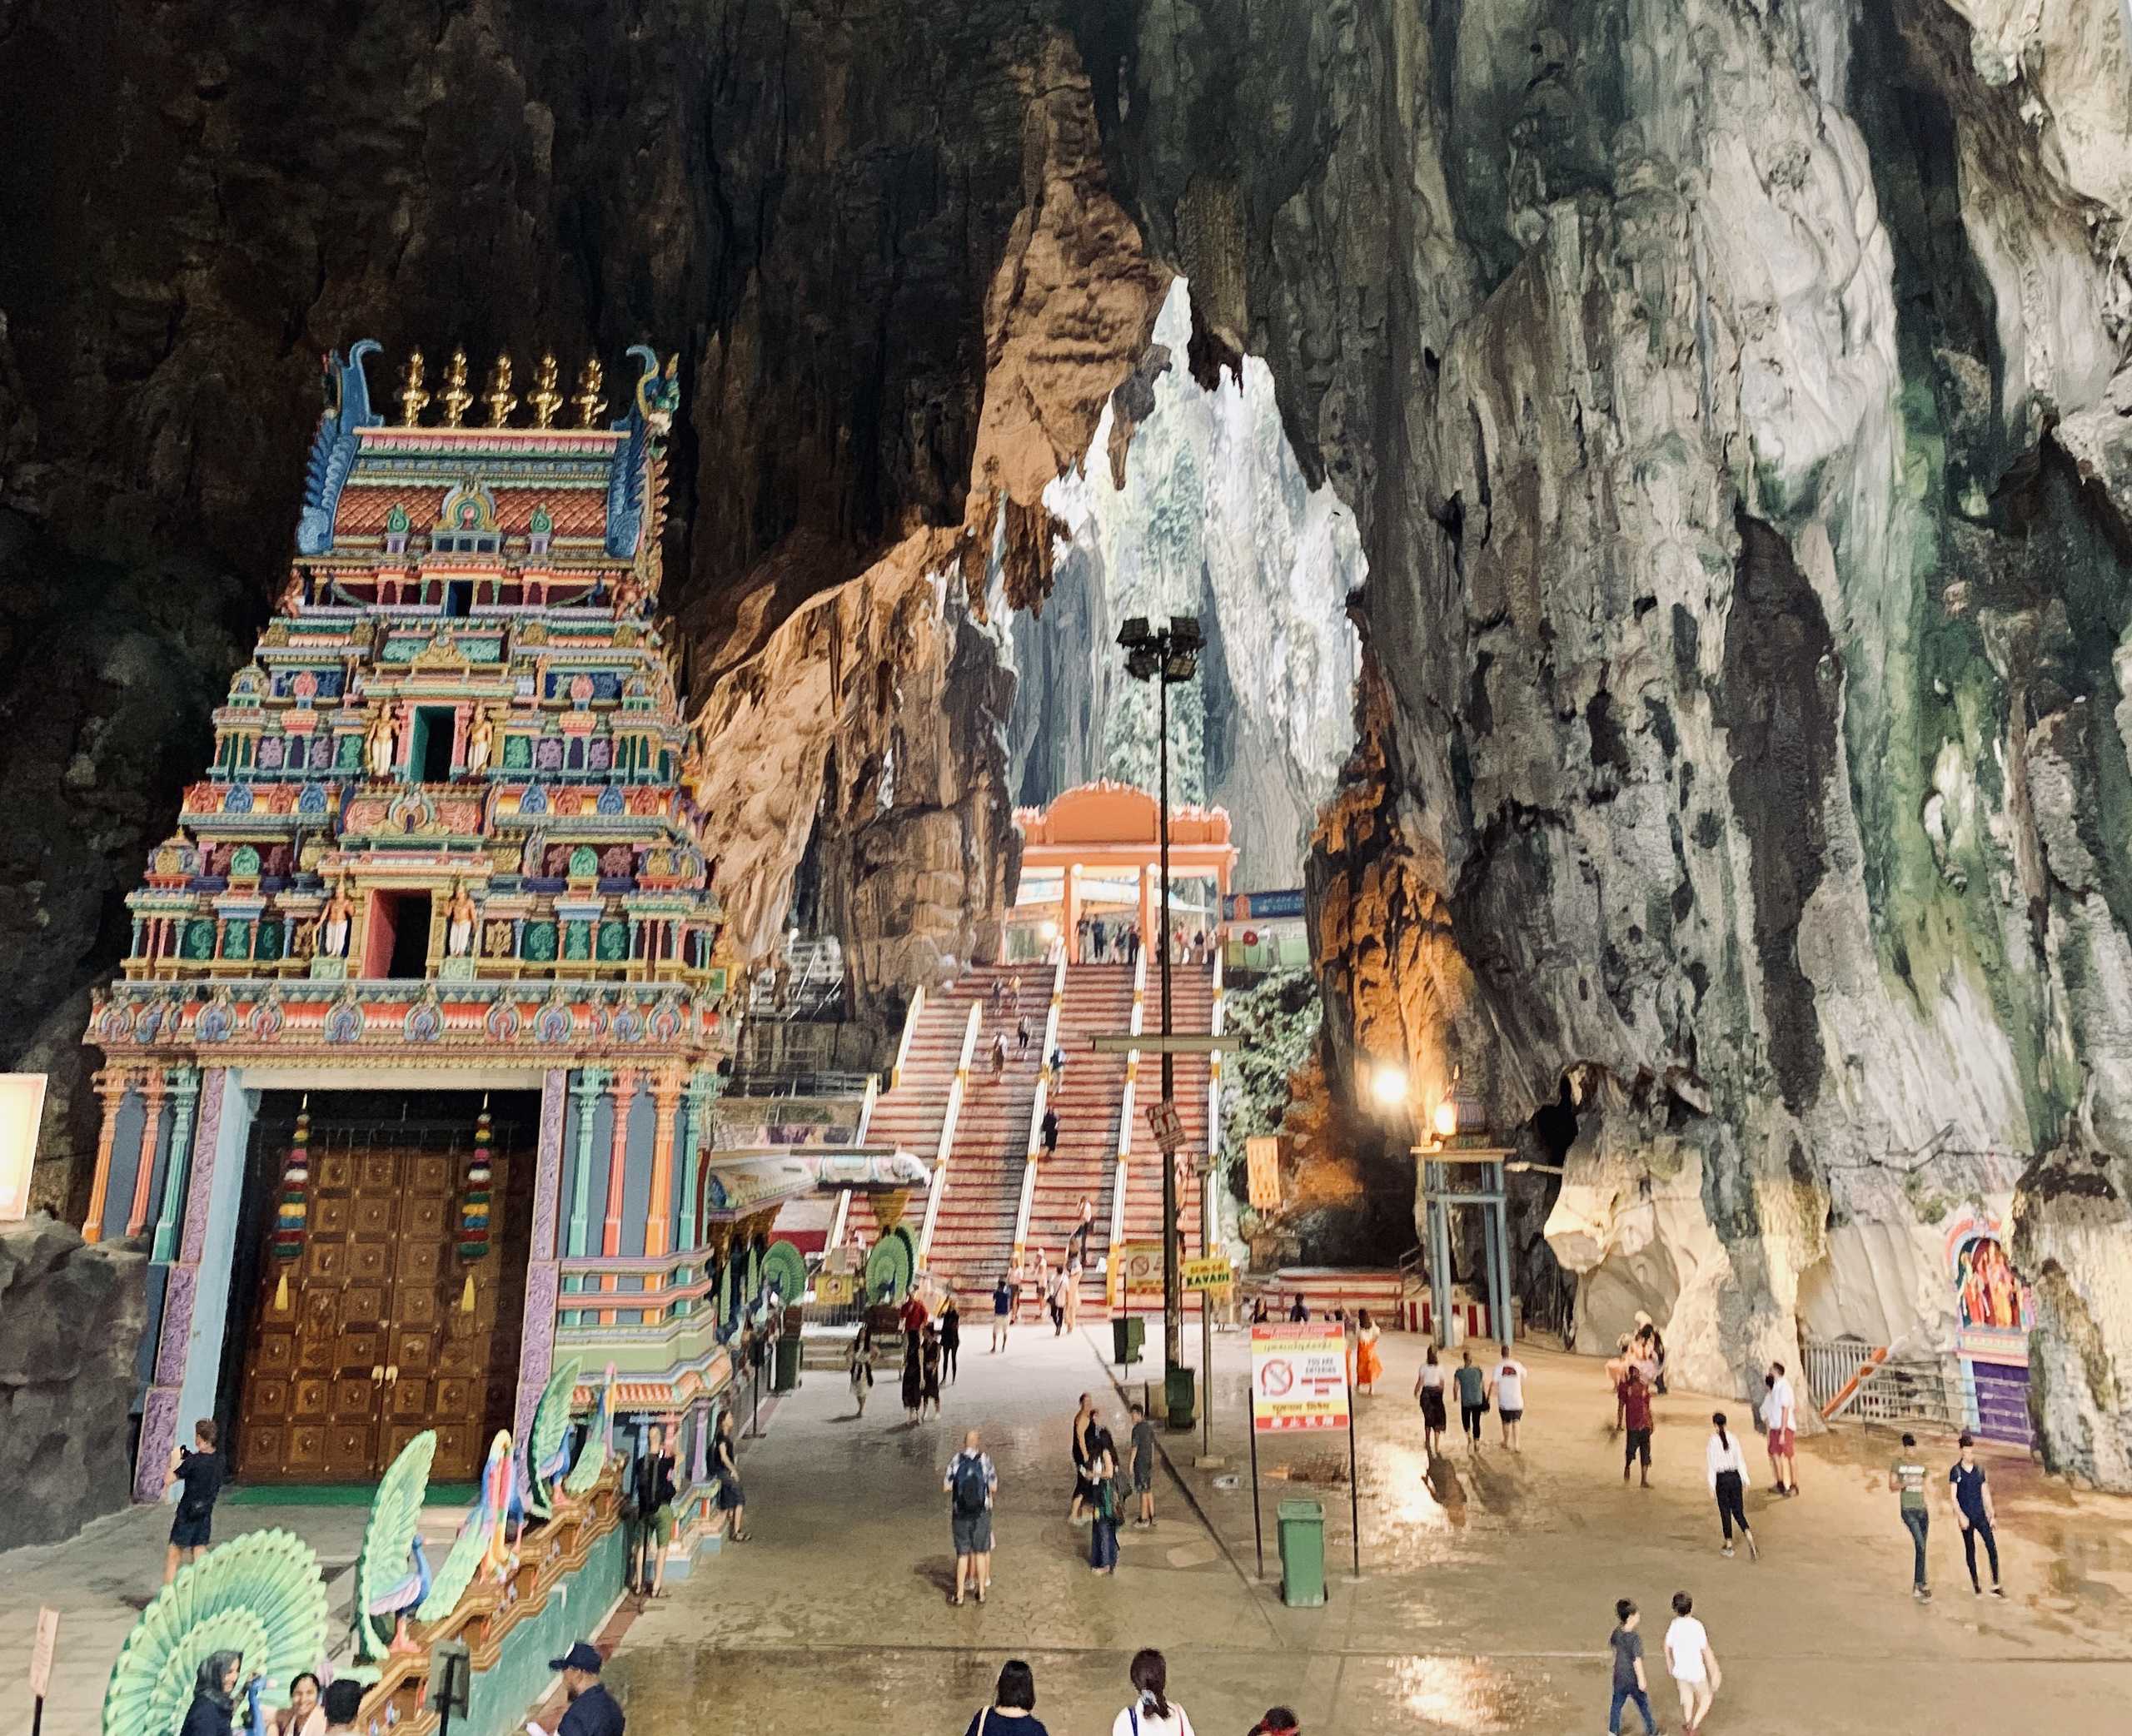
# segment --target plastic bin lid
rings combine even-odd
[[[1278,1505],[1278,1515],[1280,1521],[1299,1520],[1322,1521],[1323,1517],[1323,1505],[1319,1500],[1303,1499],[1283,1500]]]

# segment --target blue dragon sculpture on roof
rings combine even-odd
[[[656,444],[668,434],[680,403],[677,356],[670,359],[662,369],[656,352],[648,346],[633,346],[626,353],[640,364],[640,372],[630,414],[610,426],[629,436],[617,450],[611,472],[608,500],[606,551],[611,557],[632,558],[638,549],[648,502],[645,484],[649,461]]]
[[[383,418],[371,410],[362,358],[381,349],[376,341],[366,339],[352,344],[345,361],[337,351],[330,351],[321,359],[328,404],[313,440],[307,463],[303,504],[296,535],[297,553],[310,556],[331,551],[338,500],[356,460],[357,429],[381,425]]]

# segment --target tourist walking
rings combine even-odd
[[[210,1545],[213,1510],[226,1477],[226,1467],[217,1450],[217,1425],[209,1418],[196,1421],[192,1450],[175,1446],[171,1455],[167,1481],[182,1486],[170,1531],[163,1584],[170,1584],[183,1564],[190,1564]]]
[[[1615,1428],[1626,1430],[1622,1480],[1628,1482],[1632,1467],[1641,1460],[1641,1486],[1649,1489],[1653,1424],[1651,1392],[1637,1365],[1631,1361],[1625,1365],[1616,1390],[1617,1405]]]
[[[1078,1331],[1078,1317],[1083,1286],[1083,1267],[1078,1258],[1069,1258],[1062,1281],[1062,1319],[1064,1330],[1069,1333]]]
[[[1890,1467],[1888,1475],[1888,1490],[1898,1493],[1900,1518],[1914,1545],[1913,1597],[1920,1603],[1931,1600],[1926,1567],[1930,1520],[1925,1495],[1926,1469],[1917,1452],[1915,1435],[1906,1431],[1900,1437],[1901,1451]]]
[[[1478,1450],[1482,1442],[1482,1419],[1487,1409],[1487,1381],[1482,1370],[1472,1365],[1471,1346],[1462,1347],[1462,1365],[1454,1372],[1462,1417],[1462,1425],[1469,1452]]]
[[[1078,1204],[1076,1226],[1069,1240],[1069,1256],[1077,1260],[1084,1268],[1088,1260],[1088,1246],[1093,1225],[1093,1206],[1089,1196],[1083,1196]]]
[[[1106,1575],[1114,1574],[1118,1557],[1118,1528],[1120,1515],[1119,1486],[1114,1442],[1103,1423],[1100,1410],[1091,1408],[1084,1430],[1088,1475],[1092,1486],[1092,1530],[1089,1562],[1092,1572]]]
[[[1005,1033],[1004,1030],[994,1032],[990,1051],[991,1074],[995,1082],[1003,1078],[1005,1073],[1008,1060]]]
[[[1040,1122],[1040,1133],[1043,1152],[1048,1159],[1055,1153],[1060,1131],[1060,1122],[1055,1107],[1048,1106]]]
[[[1675,1617],[1666,1634],[1665,1649],[1669,1670],[1675,1680],[1681,1704],[1686,1736],[1697,1736],[1702,1719],[1707,1716],[1721,1684],[1721,1673],[1703,1624],[1692,1616],[1693,1599],[1688,1593],[1680,1590],[1671,1599]]]
[[[951,1290],[944,1301],[939,1318],[944,1376],[949,1384],[953,1384],[957,1376],[960,1336],[960,1316],[959,1303]]]
[[[2003,1598],[1995,1537],[1995,1511],[1985,1469],[1976,1460],[1973,1435],[1965,1430],[1958,1439],[1959,1455],[1948,1475],[1955,1520],[1962,1535],[1966,1565],[1975,1594],[1984,1594],[1977,1569],[1976,1546],[1980,1539],[1988,1554],[1992,1596]]]
[[[1142,1405],[1135,1403],[1129,1405],[1132,1488],[1138,1499],[1138,1510],[1133,1522],[1135,1529],[1150,1529],[1155,1525],[1153,1488],[1155,1455],[1155,1428]]]
[[[863,1327],[854,1341],[849,1371],[851,1394],[858,1415],[863,1418],[866,1402],[874,1382],[869,1336]]]
[[[717,1483],[715,1503],[727,1535],[734,1543],[750,1540],[750,1535],[745,1528],[745,1495],[737,1466],[737,1445],[733,1410],[729,1408],[721,1412],[714,1439],[712,1471]]]
[[[989,1353],[1001,1353],[1007,1348],[1015,1296],[1014,1287],[1009,1274],[1002,1271],[996,1282],[992,1295],[992,1335]]]
[[[645,1448],[633,1470],[632,1494],[638,1518],[640,1559],[631,1564],[637,1566],[636,1589],[643,1596],[662,1597],[666,1554],[675,1530],[675,1455],[669,1446],[665,1427],[654,1424],[648,1430]]]
[[[1051,1273],[1048,1286],[1047,1305],[1054,1328],[1054,1336],[1059,1336],[1064,1330],[1065,1311],[1066,1274],[1061,1271]]]
[[[1030,1020],[1025,1012],[1018,1017],[1016,1030],[1015,1058],[1019,1061],[1025,1057],[1032,1037]]]
[[[1432,1457],[1441,1449],[1447,1426],[1446,1398],[1446,1371],[1439,1361],[1437,1346],[1430,1345],[1417,1375],[1415,1390],[1419,1403],[1424,1425],[1425,1450]]]
[[[623,1714],[599,1679],[603,1659],[595,1647],[580,1640],[562,1658],[549,1660],[549,1669],[561,1674],[567,1698],[566,1709],[554,1736],[624,1736],[625,1720]],[[540,1725],[530,1724],[525,1728],[535,1736],[545,1736]]]
[[[1766,1430],[1766,1449],[1772,1469],[1774,1494],[1786,1498],[1798,1494],[1796,1464],[1796,1400],[1782,1361],[1774,1361],[1766,1376],[1766,1392],[1760,1413]]]
[[[1358,1392],[1373,1395],[1374,1384],[1383,1374],[1383,1364],[1377,1346],[1382,1331],[1374,1324],[1367,1308],[1358,1311],[1355,1363],[1355,1380]]]
[[[1066,1066],[1066,1055],[1062,1047],[1054,1045],[1048,1061],[1051,1074],[1051,1091],[1055,1093],[1062,1088],[1064,1075]]]
[[[938,1326],[928,1325],[921,1341],[921,1420],[925,1405],[929,1405],[935,1419],[940,1415],[943,1340]]]
[[[922,1352],[922,1335],[907,1336],[901,1376],[901,1395],[908,1420],[914,1423],[919,1420],[923,1398]]]
[[[984,1604],[989,1587],[990,1559],[993,1548],[992,1511],[999,1480],[992,1460],[983,1451],[979,1430],[972,1427],[965,1431],[962,1447],[948,1465],[943,1487],[949,1496],[955,1570],[952,1604],[963,1605],[966,1585],[974,1590],[977,1603]]]
[[[1087,1522],[1095,1492],[1089,1470],[1090,1460],[1088,1444],[1088,1426],[1093,1410],[1090,1395],[1083,1392],[1073,1420],[1071,1435],[1071,1455],[1074,1482],[1068,1514],[1069,1523],[1077,1524]]]
[[[1114,1718],[1110,1736],[1194,1736],[1193,1726],[1183,1709],[1167,1699],[1167,1666],[1163,1654],[1150,1648],[1136,1653],[1129,1666],[1128,1679],[1136,1698]]]
[[[1641,1715],[1646,1736],[1656,1736],[1657,1726],[1650,1704],[1643,1641],[1639,1632],[1640,1614],[1633,1600],[1623,1597],[1616,1603],[1617,1624],[1610,1639],[1612,1659],[1612,1681],[1608,1724],[1609,1736],[1620,1736],[1621,1712],[1625,1704],[1633,1703]]]
[[[1523,1381],[1528,1376],[1525,1365],[1513,1359],[1508,1342],[1500,1345],[1500,1359],[1491,1371],[1489,1387],[1498,1414],[1502,1445],[1512,1452],[1521,1452],[1520,1427],[1524,1410]]]
[[[1729,1558],[1735,1554],[1732,1535],[1735,1524],[1744,1535],[1752,1559],[1758,1559],[1758,1549],[1744,1510],[1744,1493],[1747,1485],[1746,1470],[1739,1440],[1728,1432],[1726,1415],[1721,1411],[1712,1414],[1713,1431],[1706,1445],[1706,1467],[1709,1485],[1718,1505],[1723,1536],[1721,1553]]]
[[[1001,1669],[990,1706],[974,1715],[964,1736],[1049,1736],[1044,1726],[1034,1716],[1035,1694],[1033,1671],[1027,1661],[1010,1659]]]

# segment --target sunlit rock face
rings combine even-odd
[[[1240,888],[1295,885],[1311,829],[1353,738],[1349,710],[1357,654],[1345,599],[1363,576],[1355,523],[1331,487],[1308,485],[1287,440],[1267,365],[1252,357],[1204,388],[1187,371],[1192,316],[1187,285],[1173,283],[1144,360],[1113,395],[1080,467],[1051,484],[1044,497],[1062,530],[1048,602],[1014,619],[1014,658],[1021,682],[1009,736],[1018,796],[1033,806],[1097,776],[1154,785],[1156,721],[1151,691],[1125,677],[1114,637],[1127,617],[1195,614],[1209,639],[1200,682],[1172,692],[1172,775],[1178,799],[1220,804],[1231,814]]]
[[[1363,528],[1362,745],[1321,830],[1312,882],[1336,1049],[1406,1059],[1426,1102],[1457,1066],[1500,1127],[1516,1129],[1570,1080],[1578,1117],[1549,1241],[1583,1282],[1579,1337],[1597,1347],[1642,1306],[1662,1318],[1683,1380],[1737,1392],[1806,1328],[1930,1349],[1952,1338],[1947,1228],[1965,1210],[2013,1225],[2036,1296],[2042,1432],[2053,1461],[2122,1483],[2131,1432],[2119,1325],[2081,1301],[2125,1295],[2124,1174],[2132,793],[2126,751],[2125,455],[2111,382],[2128,336],[2120,215],[2132,205],[2132,72],[2118,10],[1922,0],[1396,7],[1374,0],[1282,13],[1206,0],[1139,12],[1095,54],[1121,189],[1193,286],[1196,362],[1264,355],[1306,466],[1333,479]]]

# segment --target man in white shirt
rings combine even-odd
[[[1774,1361],[1766,1376],[1766,1395],[1760,1411],[1766,1430],[1766,1444],[1774,1477],[1774,1492],[1781,1497],[1797,1495],[1796,1461],[1796,1404],[1793,1390],[1782,1361]]]
[[[1520,1451],[1520,1426],[1524,1408],[1522,1385],[1528,1374],[1524,1365],[1512,1359],[1509,1343],[1500,1346],[1501,1359],[1490,1371],[1489,1380],[1501,1424],[1502,1445],[1509,1450]]]
[[[1692,1599],[1686,1591],[1676,1592],[1671,1602],[1676,1615],[1665,1636],[1665,1650],[1669,1672],[1675,1679],[1681,1699],[1685,1729],[1692,1736],[1709,1713],[1722,1676],[1702,1624],[1692,1617]]]

